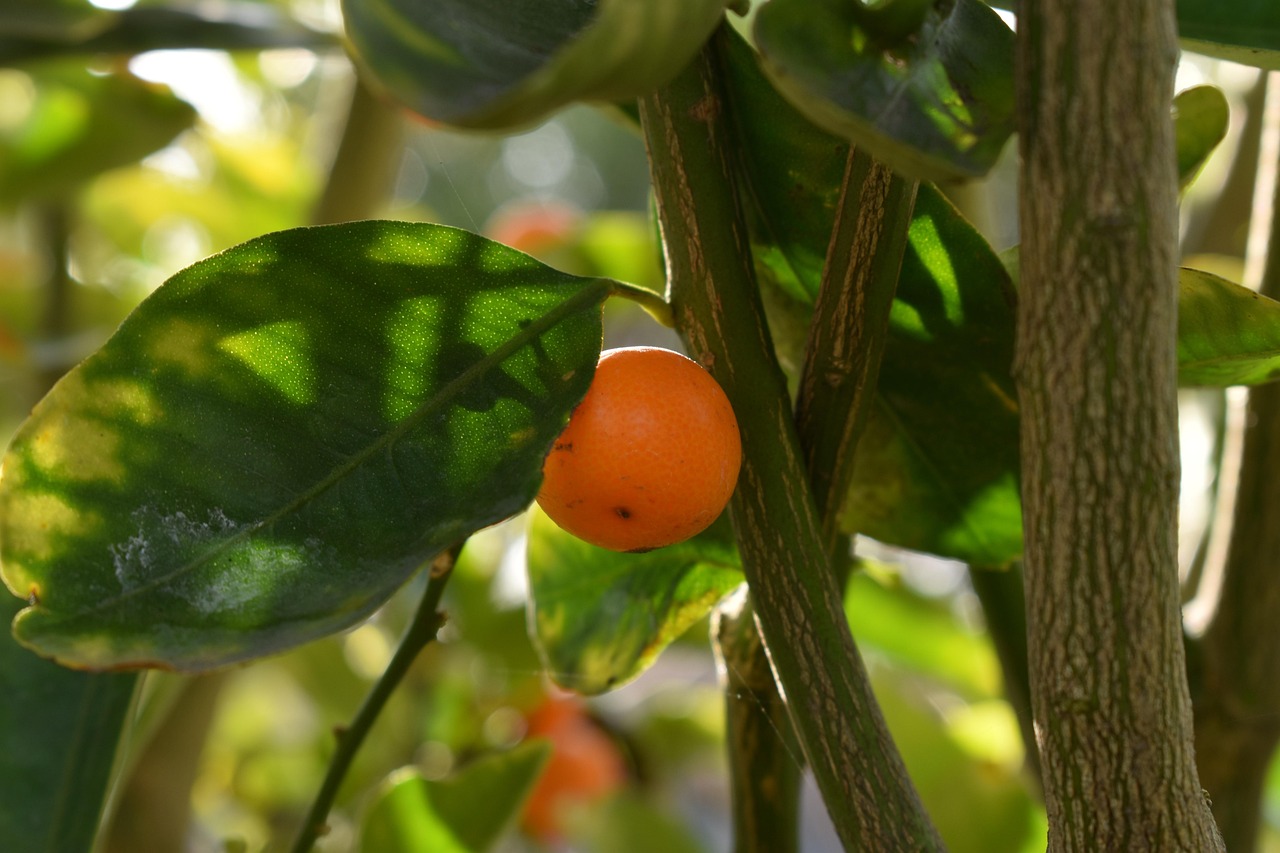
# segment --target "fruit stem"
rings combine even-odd
[[[657,202],[675,323],[690,351],[724,388],[738,414],[745,460],[731,510],[745,574],[755,602],[757,621],[801,743],[845,849],[934,851],[943,849],[891,740],[848,627],[800,449],[785,379],[777,362],[763,312],[743,213],[732,180],[731,136],[718,53],[722,33],[669,85],[643,98],[640,111]]]
[[[637,304],[659,323],[668,328],[674,327],[674,319],[671,306],[661,294],[630,283],[613,280],[608,280],[611,287],[611,294],[627,299]]]
[[[430,566],[427,584],[418,608],[388,666],[367,695],[350,724],[338,731],[336,751],[332,757],[325,777],[300,828],[291,850],[295,853],[310,851],[318,838],[327,831],[326,820],[337,794],[354,758],[389,698],[406,674],[421,651],[434,640],[445,619],[445,614],[438,609],[441,597],[461,549],[459,544],[437,556]]]

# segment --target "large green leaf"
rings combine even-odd
[[[362,222],[281,232],[250,241],[180,272],[143,303],[107,344],[62,380],[24,423],[4,460],[0,491],[0,569],[10,589],[33,602],[14,622],[23,643],[76,666],[99,668],[151,665],[198,670],[274,652],[351,625],[371,612],[429,558],[476,530],[516,513],[533,499],[545,453],[590,383],[601,342],[600,305],[613,283],[561,274],[514,250],[466,232],[429,224]]]
[[[619,687],[647,668],[668,644],[709,612],[712,606],[742,581],[738,558],[724,516],[705,533],[685,542],[641,554],[618,553],[593,546],[562,531],[536,507],[532,513],[527,554],[532,631],[550,677],[562,686],[584,694],[597,694]]]
[[[483,853],[496,843],[517,815],[551,754],[550,742],[535,739],[503,753],[480,758],[445,780],[429,780],[408,767],[391,775],[383,785],[363,821],[360,850],[364,853]]]
[[[849,139],[906,176],[926,180],[948,180],[981,176],[991,168],[1014,128],[1013,34],[996,13],[979,0],[929,4],[917,29],[904,37],[893,28],[878,29],[860,3],[835,0],[771,0],[757,15],[754,35],[765,61],[765,69],[778,87],[807,117],[834,134]]]
[[[1192,182],[1212,153],[1225,137],[1229,123],[1229,105],[1222,91],[1214,86],[1203,85],[1190,88],[1179,93],[1174,98],[1173,105],[1179,185],[1183,189]]]
[[[138,677],[133,674],[96,674],[71,671],[34,655],[6,633],[0,639],[0,751],[4,756],[5,773],[0,774],[0,849],[33,853],[55,853],[92,848]],[[0,595],[0,621],[8,622],[21,606],[20,600]]]
[[[1216,0],[1178,0],[1176,5],[1180,40],[1186,48],[1215,57],[1274,70],[1280,70],[1280,4],[1272,0],[1233,0],[1229,4]]]
[[[49,65],[34,73],[35,92],[24,120],[11,125],[0,125],[0,205],[12,204],[25,198],[57,196],[79,188],[86,180],[106,170],[131,163],[164,146],[194,121],[196,111],[167,88],[141,80],[125,72],[94,75],[82,66]]]
[[[427,118],[462,127],[492,129],[527,125],[576,100],[610,101],[634,98],[668,81],[689,61],[722,18],[726,0],[481,0],[342,0],[347,33],[358,60],[391,96]]]

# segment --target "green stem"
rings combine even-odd
[[[795,415],[801,444],[805,451],[810,479],[829,554],[833,551],[840,536],[839,511],[852,479],[856,447],[875,397],[875,390],[918,183],[903,179],[865,153],[851,147],[806,349],[806,358],[800,381]]]
[[[48,274],[44,286],[40,334],[43,340],[51,344],[57,344],[66,338],[71,329],[71,312],[74,284],[69,271],[71,218],[69,204],[61,200],[55,200],[38,208],[38,215],[47,251]],[[76,359],[61,355],[56,361],[44,365],[40,374],[41,394],[53,386]],[[61,347],[50,347],[51,352],[61,352]]]
[[[712,634],[724,688],[734,848],[735,853],[793,853],[798,849],[799,797],[803,763],[795,754],[794,736],[786,707],[779,694],[755,621],[755,612],[748,593],[744,592],[721,605],[715,613]]]
[[[401,111],[374,94],[356,73],[348,113],[324,190],[312,213],[312,224],[327,224],[371,218],[382,212],[388,200],[404,148],[404,119]]]
[[[740,419],[744,454],[743,470],[730,507],[745,571],[756,605],[756,616],[801,743],[845,848],[873,850],[939,850],[943,846],[927,817],[887,731],[848,627],[801,454],[785,380],[776,360],[763,314],[742,212],[734,189],[721,72],[714,42],[670,84],[641,100],[641,115],[656,196],[676,325],[691,352],[722,385]]]
[[[368,694],[351,723],[338,732],[337,746],[321,786],[300,828],[292,849],[293,853],[306,853],[327,830],[326,821],[338,792],[355,756],[388,700],[422,650],[434,640],[446,617],[439,609],[441,597],[460,550],[458,546],[438,556],[431,566],[427,585],[418,608],[387,668]]]

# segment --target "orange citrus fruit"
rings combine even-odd
[[[736,485],[741,459],[740,435],[732,408],[720,385],[695,362],[673,351],[651,347],[632,347],[602,352],[591,386],[543,464],[544,480],[536,501],[559,527],[590,543],[616,551],[645,551],[683,541],[707,528],[724,509]]]
[[[564,824],[574,810],[594,805],[626,784],[626,764],[617,744],[589,715],[581,701],[573,698],[549,698],[528,717],[527,737],[544,737],[552,743],[552,753],[544,770],[527,799],[521,821],[527,832],[547,842],[564,836]]]

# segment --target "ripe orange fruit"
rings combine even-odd
[[[651,347],[632,347],[602,352],[592,384],[543,464],[544,482],[536,499],[545,513],[562,528],[587,542],[616,551],[645,551],[683,541],[707,528],[723,510],[735,487],[741,461],[740,435],[732,407],[720,386],[699,364],[673,351]]]
[[[625,762],[618,746],[589,716],[582,702],[574,698],[549,697],[528,717],[527,737],[545,737],[552,743],[552,753],[545,768],[526,801],[521,821],[526,831],[546,842],[564,835],[564,823],[575,808],[590,807],[625,785],[627,772]]]

